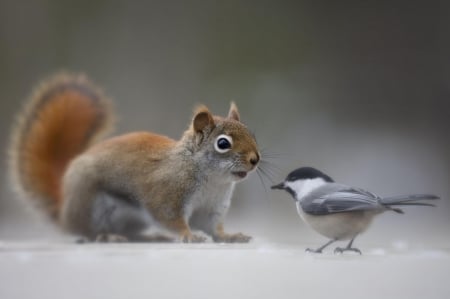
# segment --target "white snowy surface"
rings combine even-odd
[[[392,298],[419,299],[450,298],[450,242],[447,194],[438,190],[443,199],[436,209],[409,209],[405,215],[386,213],[379,216],[368,231],[357,238],[354,245],[363,251],[362,257],[356,254],[334,255],[332,245],[323,255],[307,254],[304,248],[321,246],[327,240],[305,226],[296,213],[295,207],[285,194],[279,199],[261,199],[259,210],[245,202],[237,209],[232,210],[227,218],[226,227],[228,232],[243,232],[254,237],[251,243],[242,245],[236,244],[74,244],[74,237],[62,234],[51,224],[42,221],[42,215],[31,209],[20,209],[15,206],[4,210],[0,222],[0,299],[75,299],[206,298],[248,298],[269,299],[299,298],[304,299],[327,298],[387,299]],[[342,241],[335,246],[345,246]],[[19,202],[10,200],[11,205]],[[10,199],[5,195],[1,199]]]
[[[444,246],[433,248],[414,248],[402,242],[392,244],[385,248],[363,248],[363,256],[354,254],[334,255],[331,249],[321,255],[305,253],[305,246],[286,245],[257,241],[245,245],[203,244],[75,244],[68,242],[6,242],[0,243],[0,299],[31,298],[177,298],[384,298],[450,298],[450,250]]]

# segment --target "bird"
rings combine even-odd
[[[354,239],[366,230],[370,225],[374,217],[386,211],[391,211],[401,214],[405,213],[397,206],[436,206],[429,201],[440,199],[434,194],[418,194],[387,197],[381,197],[364,189],[352,187],[335,182],[331,177],[319,170],[312,167],[301,167],[289,173],[284,181],[271,187],[271,189],[285,190],[293,197],[299,214],[303,221],[316,231],[330,240],[316,249],[307,248],[306,252],[321,253],[327,247],[337,241],[350,241],[346,247],[336,247],[334,253],[354,252],[362,254],[361,250],[353,246]]]

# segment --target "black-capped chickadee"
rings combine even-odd
[[[370,224],[374,216],[386,211],[392,211],[403,214],[403,211],[395,206],[434,206],[433,204],[422,201],[439,199],[439,197],[429,194],[422,194],[388,197],[383,198],[362,189],[350,187],[342,184],[335,183],[331,177],[316,169],[309,167],[302,167],[291,172],[282,183],[273,186],[270,188],[285,190],[293,196],[300,217],[312,228],[331,240],[317,249],[306,249],[310,252],[321,253],[323,249],[336,241],[345,240],[351,240],[345,248],[337,247],[334,252],[354,251],[362,254],[359,249],[352,247],[355,237],[366,230]]]

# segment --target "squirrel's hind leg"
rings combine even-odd
[[[91,222],[91,230],[93,238],[96,242],[170,242],[174,240],[170,236],[159,233],[146,233],[155,222],[142,204],[136,200],[132,200],[123,196],[103,192],[96,197],[93,204]]]
[[[143,234],[131,235],[127,236],[115,234],[98,234],[95,239],[95,242],[106,243],[124,243],[128,242],[139,243],[153,243],[151,242],[159,243],[174,242],[175,239],[167,235],[159,233],[155,233],[153,234]]]

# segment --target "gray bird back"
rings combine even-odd
[[[336,183],[330,183],[322,186],[305,195],[300,202],[300,204],[304,212],[313,215],[325,215],[344,212],[367,210],[382,210],[387,209],[379,203],[380,198],[374,194],[364,190]]]

